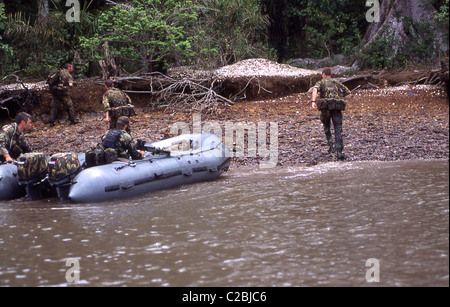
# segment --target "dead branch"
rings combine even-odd
[[[161,73],[150,73],[143,76],[135,76],[118,78],[114,81],[120,84],[122,89],[127,93],[136,94],[152,94],[152,101],[149,106],[156,108],[174,109],[186,112],[204,112],[217,113],[221,109],[233,105],[233,101],[219,94],[221,83],[213,79],[176,79]]]
[[[29,90],[28,89],[24,84],[24,82],[20,79],[19,75],[18,77],[15,73],[11,73],[13,74],[10,74],[6,76],[0,80],[0,83],[4,82],[7,79],[13,77],[15,78],[17,83],[20,83],[25,90]]]
[[[202,80],[202,82],[197,82],[187,79],[173,82],[173,79],[169,78],[171,80],[160,80],[158,85],[160,89],[153,92],[158,105],[167,109],[175,109],[190,112],[204,112],[215,113],[219,112],[222,108],[230,106],[235,103],[231,100],[226,98],[218,94],[215,89],[215,81],[206,80]],[[204,85],[201,84],[209,84],[209,87]]]

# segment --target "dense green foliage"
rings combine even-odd
[[[108,41],[113,54],[127,60],[138,61],[141,67],[150,71],[165,70],[172,61],[180,62],[189,60],[194,54],[192,46],[195,36],[187,30],[197,19],[197,14],[192,8],[191,1],[163,0],[135,0],[130,3],[133,9],[117,5],[101,13],[98,20],[99,25],[97,33],[91,37],[87,36],[81,38],[83,48],[89,48],[95,57],[100,57],[104,54],[101,47],[105,41]]]
[[[407,21],[408,30],[412,35],[411,43],[398,51],[391,48],[395,38],[387,33],[361,52],[364,35],[370,24],[366,20],[366,0],[136,0],[95,1],[91,0],[71,1],[80,3],[80,22],[69,22],[67,16],[69,9],[65,0],[21,0],[13,1],[1,0],[0,8],[0,77],[14,71],[27,76],[44,77],[50,71],[69,61],[75,63],[78,74],[87,76],[99,74],[98,61],[105,56],[104,42],[108,41],[110,53],[128,73],[143,69],[147,71],[163,71],[172,65],[193,65],[210,68],[230,64],[247,58],[262,57],[284,62],[294,58],[315,58],[332,57],[337,54],[359,58],[368,67],[402,66],[433,58],[439,57],[433,35],[428,35],[440,25],[448,32],[448,0],[430,0],[437,10],[435,16],[436,24]],[[38,3],[49,3],[46,18],[42,18],[43,11],[38,8]]]
[[[14,52],[12,48],[6,43],[3,40],[2,34],[6,28],[6,23],[5,23],[7,19],[4,8],[4,4],[0,2],[0,60],[2,64],[1,63],[0,70],[0,76],[4,74],[9,70],[13,69],[12,60],[14,56]]]
[[[197,54],[200,55],[197,62],[205,66],[221,66],[233,63],[240,60],[253,57],[270,57],[269,50],[265,33],[269,23],[268,17],[262,14],[259,4],[257,0],[203,0],[195,2],[198,9],[200,6],[197,27],[193,30],[204,35],[201,40],[196,41]]]

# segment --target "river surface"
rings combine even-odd
[[[16,201],[0,202],[0,286],[105,286],[234,287],[374,286],[449,286],[449,162],[426,161],[328,163],[311,167],[287,167],[264,170],[257,168],[233,168],[218,181],[196,184],[120,202],[83,204],[72,204],[54,199],[37,202]]]

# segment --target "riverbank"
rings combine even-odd
[[[348,99],[348,107],[344,114],[344,137],[346,161],[390,161],[420,159],[449,159],[449,103],[445,91],[440,87],[418,85],[414,86],[388,87],[383,89],[355,91],[355,97]],[[259,101],[249,101],[238,103],[226,109],[219,114],[201,114],[203,128],[206,123],[219,123],[223,132],[226,123],[245,123],[256,126],[261,122],[278,126],[278,155],[277,160],[279,166],[299,165],[312,165],[334,161],[336,156],[328,154],[328,149],[319,118],[319,113],[311,108],[309,95],[304,92],[279,98]],[[106,124],[102,121],[104,112],[77,113],[80,123],[74,126],[68,125],[64,118],[53,129],[44,121],[37,121],[27,136],[35,151],[51,154],[59,152],[83,152],[95,145],[107,130]],[[183,122],[193,126],[193,114],[162,110],[150,111],[139,108],[137,116],[132,118],[132,136],[136,139],[142,139],[152,142],[169,137],[170,128],[177,122]],[[234,158],[232,167],[247,166],[257,166],[261,159],[247,156]]]

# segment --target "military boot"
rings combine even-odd
[[[68,112],[70,123],[71,125],[75,125],[78,124],[78,121],[75,120],[74,114],[72,109],[70,108],[69,107]]]
[[[344,154],[343,156],[342,150],[337,150],[337,159],[342,161],[343,160],[345,159]]]

